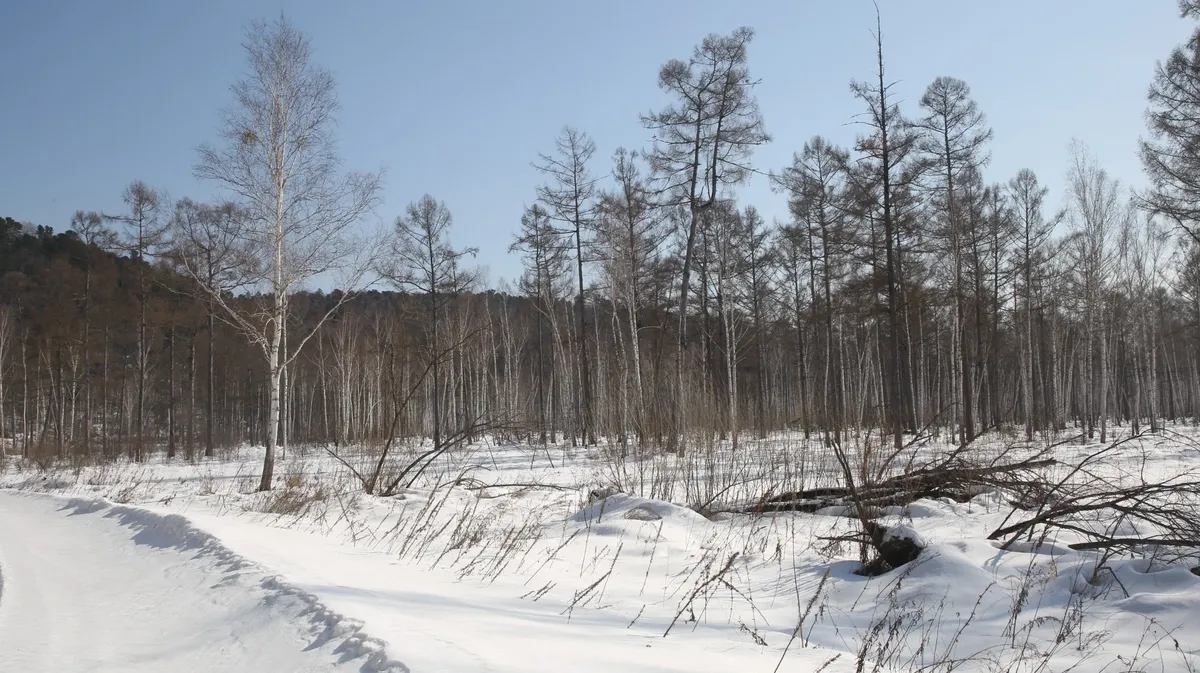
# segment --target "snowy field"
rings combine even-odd
[[[1012,520],[1011,494],[991,489],[964,503],[941,497],[881,510],[882,522],[910,527],[928,544],[916,561],[876,577],[860,576],[858,547],[836,539],[857,525],[842,509],[768,514],[737,513],[764,495],[837,483],[837,466],[821,442],[782,437],[695,450],[685,455],[621,456],[616,449],[500,445],[484,441],[445,456],[393,497],[366,496],[357,477],[374,457],[344,452],[338,461],[321,447],[291,448],[280,461],[275,491],[254,494],[261,456],[248,447],[207,460],[39,468],[8,456],[0,477],[0,671],[335,671],[830,671],[1200,671],[1200,579],[1190,569],[1200,564],[1185,549],[1141,546],[1130,551],[1074,550],[1067,545],[1087,538],[1058,528],[1046,539],[1019,540],[1004,551],[988,534]],[[1099,447],[1071,441],[1054,447],[1050,479],[1112,481],[1177,479],[1200,468],[1200,443],[1180,428],[1121,443],[1081,471],[1071,469]],[[916,464],[949,448],[929,440],[888,464],[891,471]],[[1131,536],[1153,535],[1136,521],[1100,511],[1097,521]],[[1019,456],[1037,452],[998,435],[974,450]]]

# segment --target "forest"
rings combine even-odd
[[[988,148],[998,141],[965,81],[939,76],[914,105],[897,102],[882,26],[875,32],[876,66],[846,92],[861,104],[854,146],[841,147],[817,134],[784,166],[756,166],[753,151],[772,140],[756,97],[751,28],[710,36],[660,69],[661,107],[641,116],[644,148],[601,153],[585,131],[568,126],[529,154],[545,181],[530,187],[531,207],[513,215],[512,248],[526,269],[516,288],[491,286],[471,263],[475,250],[452,245],[453,214],[432,195],[415,199],[386,231],[369,232],[364,216],[379,209],[380,174],[342,173],[332,126],[338,107],[333,76],[311,60],[308,38],[284,19],[251,27],[246,44],[251,73],[231,89],[236,104],[213,144],[201,147],[194,173],[229,197],[213,204],[173,199],[132,175],[119,213],[80,209],[69,222],[22,223],[6,217],[0,230],[0,433],[12,453],[39,460],[194,459],[243,444],[266,447],[262,489],[271,488],[274,453],[290,444],[385,447],[400,439],[425,438],[437,452],[486,437],[679,453],[714,441],[738,443],[789,431],[835,444],[847,429],[875,429],[897,448],[914,436],[939,436],[964,446],[987,432],[1042,439],[1066,430],[1103,441],[1118,427],[1157,431],[1164,422],[1195,424],[1200,417],[1200,196],[1200,39],[1174,48],[1148,83],[1148,127],[1140,150],[1148,187],[1135,190],[1114,180],[1081,142],[1072,143],[1063,194],[1051,194],[1032,171],[991,175]],[[788,204],[788,220],[768,222],[738,192],[751,175],[766,175]],[[1200,19],[1200,8],[1184,0],[1184,19]]]
[[[1200,0],[1177,0],[1179,20],[1138,4],[1087,5],[1082,21],[1077,7],[959,6],[946,1],[886,6],[779,2],[739,6],[542,7],[528,3],[388,3],[305,4],[293,19],[247,3],[130,10],[84,3],[68,12],[14,10],[14,52],[38,52],[19,67],[21,123],[6,124],[21,160],[0,198],[0,671],[198,671],[791,671],[931,673],[1198,672],[1200,664]],[[397,186],[386,172],[356,170],[374,155],[401,163]],[[81,34],[116,35],[98,52]],[[484,264],[511,263],[497,279]]]

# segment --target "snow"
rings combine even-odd
[[[103,502],[0,493],[0,670],[10,673],[35,673],[65,671],[125,672],[224,671],[288,671],[387,670],[380,661],[348,655],[346,640],[324,636],[339,625],[339,615],[326,610],[315,598],[265,574],[177,515],[160,516],[141,509],[108,505]]]
[[[917,547],[925,547],[927,543],[917,531],[912,526],[905,524],[897,524],[888,528],[883,537],[883,542],[887,542],[895,540],[906,540],[911,542]]]
[[[247,449],[210,461],[106,465],[44,474],[25,468],[0,473],[0,486],[76,497],[74,501],[0,493],[0,671],[75,670],[109,656],[97,670],[184,670],[183,661],[212,663],[213,670],[315,670],[520,671],[827,671],[877,670],[1046,671],[1185,671],[1200,667],[1200,580],[1190,570],[1196,560],[1153,554],[1122,558],[1069,549],[1070,538],[1018,542],[1005,549],[985,538],[1010,512],[1002,494],[983,493],[967,503],[928,499],[883,512],[891,536],[919,540],[926,548],[915,562],[875,578],[858,576],[857,549],[828,542],[855,524],[842,513],[705,516],[686,506],[646,496],[650,491],[686,493],[687,486],[649,487],[640,495],[605,488],[614,466],[603,453],[489,444],[449,457],[418,484],[393,497],[366,496],[343,466],[319,451],[292,452],[279,468],[281,486],[269,494],[254,494],[257,452]],[[1156,440],[1114,454],[1111,473],[1177,473],[1200,465],[1193,443]],[[104,626],[77,644],[69,643],[84,623]],[[1063,461],[1096,447],[1063,446]],[[644,468],[647,484],[660,480],[659,466]]]

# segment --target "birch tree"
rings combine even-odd
[[[333,75],[311,60],[312,50],[308,38],[283,17],[273,22],[255,22],[248,30],[245,45],[248,73],[232,87],[235,104],[224,113],[220,146],[201,146],[195,175],[224,189],[247,216],[234,233],[249,252],[239,270],[241,286],[265,294],[265,304],[253,309],[230,301],[224,287],[206,285],[203,273],[188,269],[230,321],[263,353],[268,373],[268,410],[265,430],[266,444],[260,490],[271,489],[280,421],[281,380],[284,370],[322,324],[360,288],[370,265],[363,256],[372,253],[374,246],[361,242],[357,225],[377,204],[381,178],[379,174],[342,173],[334,133],[338,105]],[[317,278],[334,280],[342,291],[315,323],[307,323],[303,332],[282,347],[293,295]]]
[[[642,369],[640,312],[650,292],[648,277],[657,260],[659,248],[665,237],[663,211],[653,202],[649,188],[637,164],[638,154],[619,148],[614,155],[612,175],[615,185],[612,191],[602,194],[600,201],[599,243],[607,252],[606,264],[614,305],[624,308],[630,353],[627,359],[632,369],[633,390],[632,409],[626,412],[639,438],[644,440],[646,431],[645,414],[647,404]],[[629,393],[623,393],[623,399],[629,400]]]
[[[1114,259],[1112,245],[1122,214],[1119,184],[1108,175],[1084,145],[1074,141],[1071,146],[1072,163],[1068,172],[1069,206],[1067,218],[1073,236],[1069,249],[1074,270],[1075,285],[1083,308],[1083,321],[1085,338],[1084,363],[1084,401],[1087,436],[1092,438],[1097,420],[1100,427],[1100,442],[1106,441],[1108,390],[1108,326],[1105,321],[1105,303]]]
[[[562,245],[547,212],[537,203],[526,209],[521,219],[521,226],[509,250],[522,252],[525,259],[525,271],[519,282],[522,292],[533,301],[535,316],[535,340],[536,360],[534,370],[537,388],[538,424],[541,443],[546,444],[548,429],[550,444],[556,441],[557,418],[553,390],[555,384],[554,369],[554,353],[557,346],[557,326],[555,306],[564,292],[563,285],[568,272],[566,251]],[[546,320],[549,319],[550,346],[546,346]],[[547,424],[547,410],[551,417]]]

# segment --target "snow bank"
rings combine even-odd
[[[227,573],[252,573],[257,576],[257,583],[266,592],[268,604],[287,598],[299,602],[303,607],[299,613],[306,618],[316,638],[309,648],[320,647],[330,642],[338,642],[334,651],[350,659],[364,658],[361,670],[373,673],[410,671],[403,663],[389,658],[386,649],[387,643],[366,633],[363,622],[346,616],[328,608],[317,596],[296,587],[280,576],[270,574],[268,570],[232,551],[214,535],[197,527],[185,516],[174,513],[164,514],[142,507],[115,504],[101,498],[68,498],[64,507],[74,515],[104,513],[105,517],[116,519],[121,525],[135,531],[134,542],[156,548],[168,548],[189,553],[195,559],[205,559]]]

